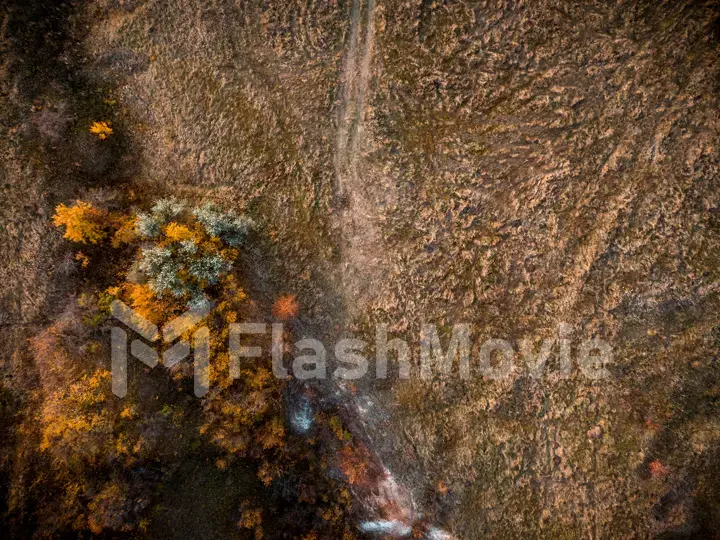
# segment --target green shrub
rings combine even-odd
[[[229,245],[235,247],[241,246],[253,224],[252,220],[243,216],[238,216],[232,212],[222,212],[210,204],[206,204],[193,211],[194,216],[204,227],[208,235],[220,238]]]

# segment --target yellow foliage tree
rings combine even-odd
[[[165,232],[167,239],[172,242],[177,242],[189,240],[195,241],[195,237],[194,233],[187,227],[181,224],[171,222],[166,226]]]
[[[95,122],[90,126],[89,131],[94,134],[98,136],[99,139],[104,140],[108,138],[113,132],[113,130],[110,126],[110,122],[104,121],[99,122]]]
[[[156,324],[158,324],[168,319],[173,315],[175,306],[168,300],[158,298],[150,289],[146,284],[142,284],[126,283],[124,287],[132,309],[139,315],[147,319]]]
[[[106,225],[107,221],[107,213],[93,206],[92,204],[81,201],[76,201],[75,205],[69,207],[64,204],[57,205],[53,221],[56,226],[66,226],[64,237],[74,242],[95,244],[107,236]]]
[[[115,217],[115,225],[117,229],[111,241],[112,248],[117,248],[122,245],[131,243],[137,238],[136,225],[136,220],[135,216],[127,217]]]
[[[261,540],[263,537],[262,523],[263,519],[262,514],[262,509],[252,508],[243,509],[241,520],[237,525],[242,528],[254,530],[254,535],[256,540]],[[244,505],[248,505],[248,501],[244,501]]]

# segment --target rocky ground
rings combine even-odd
[[[511,376],[501,381],[445,374],[421,381],[415,368],[410,380],[364,378],[347,397],[362,404],[363,424],[379,456],[408,497],[413,511],[460,538],[701,538],[720,531],[719,317],[720,137],[720,9],[716,2],[607,2],[425,1],[277,2],[100,0],[86,4],[58,4],[50,18],[43,4],[23,14],[17,5],[1,18],[2,74],[2,293],[3,423],[12,435],[16,412],[33,399],[25,389],[34,376],[23,343],[52,318],[79,281],[49,219],[55,204],[89,191],[101,198],[103,186],[213,201],[252,215],[266,241],[250,255],[256,296],[297,293],[301,307],[299,329],[321,339],[354,336],[373,344],[378,322],[412,344],[416,367],[421,324],[436,323],[445,345],[455,322],[473,325],[473,354],[488,336],[509,340],[554,337],[565,327],[573,344],[593,336],[606,340],[615,350],[608,380],[590,380],[577,369],[563,378],[552,360],[542,378],[530,378],[519,356]],[[78,126],[89,119],[114,121],[116,146],[102,146]],[[3,438],[3,468],[7,485],[22,441]],[[77,17],[84,23],[68,37],[63,25]]]

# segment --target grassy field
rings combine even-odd
[[[2,522],[18,537],[44,534],[43,476],[37,474],[39,433],[33,424],[53,389],[27,342],[52,325],[81,292],[113,285],[107,266],[86,273],[50,219],[57,204],[84,198],[111,210],[135,208],[169,195],[197,204],[209,201],[254,219],[258,238],[242,253],[244,285],[255,306],[269,306],[279,295],[296,295],[301,310],[292,331],[326,340],[355,336],[373,345],[377,323],[411,343],[414,361],[410,380],[364,378],[353,387],[320,383],[313,394],[365,405],[343,409],[347,421],[408,498],[409,519],[434,525],[460,538],[712,538],[720,528],[720,365],[720,288],[719,29],[720,11],[715,2],[524,2],[382,1],[305,2],[114,0],[48,3],[37,0],[0,9],[0,154],[2,245],[0,272]],[[163,472],[163,486],[137,514],[132,531],[107,525],[99,534],[178,538],[246,537],[250,531],[234,526],[248,497],[274,516],[291,510],[277,506],[278,485],[263,488],[245,460],[218,469],[219,450],[203,438]],[[440,374],[427,381],[418,377],[420,327],[435,323],[445,346],[455,323],[471,324],[474,356],[487,337],[506,339],[519,351],[519,340],[554,338],[562,324],[569,325],[573,356],[581,339],[602,338],[614,347],[610,379],[590,380],[577,369],[562,378],[555,355],[540,379],[530,377],[518,355],[511,377],[501,380]],[[114,133],[103,142],[87,130],[95,121],[111,121]],[[346,516],[358,538],[362,503]],[[265,537],[292,537],[269,526]],[[355,487],[356,500],[368,496]]]

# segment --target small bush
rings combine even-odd
[[[208,235],[213,237],[217,237],[221,239],[232,247],[240,247],[244,241],[249,231],[253,226],[253,222],[248,218],[229,212],[224,213],[219,210],[210,204],[205,204],[199,208],[195,209],[193,213],[196,218],[204,227]]]
[[[291,319],[297,316],[299,312],[299,305],[296,299],[296,295],[286,295],[278,298],[273,305],[272,312],[275,317],[283,321]]]
[[[103,121],[101,122],[95,122],[90,126],[89,131],[94,134],[97,135],[100,140],[104,140],[108,138],[113,132],[113,130],[110,126],[110,122]]]

